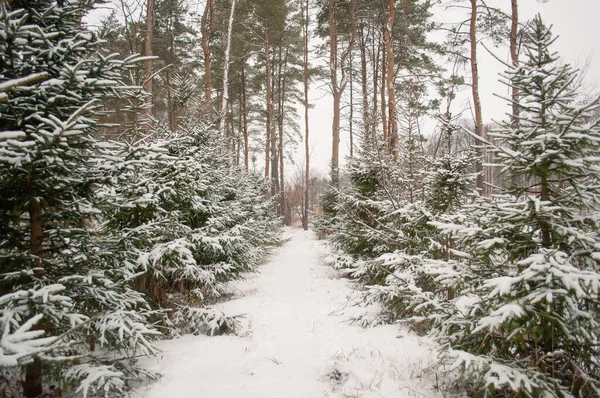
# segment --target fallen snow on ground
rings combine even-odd
[[[389,325],[366,329],[350,324],[348,318],[364,313],[367,309],[349,305],[350,298],[354,295],[352,282],[339,277],[336,271],[322,264],[326,251],[323,242],[317,241],[313,233],[289,228],[285,233],[290,240],[256,273],[235,284],[239,293],[233,300],[214,306],[228,315],[242,315],[243,331],[237,336],[188,336],[160,342],[157,346],[163,351],[158,357],[143,359],[143,366],[162,375],[159,380],[137,388],[136,393],[143,397],[263,398],[374,397],[437,397],[442,395],[434,391],[432,376],[425,371],[437,355],[433,341],[407,332],[394,325]]]

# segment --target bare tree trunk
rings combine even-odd
[[[43,394],[42,381],[42,364],[41,360],[36,356],[30,364],[26,365],[25,372],[25,380],[23,384],[23,396],[27,398],[34,398],[39,397]]]
[[[285,56],[282,60],[282,47],[280,44],[279,49],[278,81],[278,125],[279,139],[278,146],[279,166],[280,188],[280,206],[285,216],[285,186],[284,163],[284,136],[283,132],[284,128],[284,110],[286,89],[284,76],[287,74],[287,64],[289,48],[286,48]],[[291,220],[286,217],[283,218],[286,225],[291,225]]]
[[[362,25],[358,31],[360,43],[361,65],[361,85],[362,103],[363,131],[364,129],[363,136],[365,147],[369,147],[369,126],[368,122],[369,118],[368,93],[367,80],[367,72],[366,49],[366,40],[364,36],[364,26]]]
[[[146,59],[146,72],[145,91],[149,94],[146,101],[148,106],[147,110],[146,110],[148,118],[146,129],[147,132],[150,127],[150,122],[152,114],[153,92],[152,63],[152,59]],[[153,22],[153,0],[147,0],[146,9],[146,29],[145,52],[145,57],[152,57],[152,52],[151,46],[152,44]]]
[[[229,83],[228,78],[229,67],[229,63],[231,44],[231,39],[233,23],[235,12],[236,0],[232,0],[229,20],[228,25],[228,29],[226,46],[224,59],[223,82],[223,89],[221,111],[221,118],[227,120],[228,101],[229,97],[228,88]],[[223,126],[222,135],[225,135],[225,128]]]
[[[389,142],[390,152],[397,161],[398,157],[398,145],[396,113],[395,90],[394,56],[393,50],[392,31],[395,18],[394,0],[389,0],[389,16],[386,28],[386,39],[387,63],[387,84],[388,98],[389,118],[388,122],[389,126]]]
[[[42,277],[43,273],[41,262],[41,257],[43,245],[43,230],[41,222],[42,211],[40,203],[36,198],[32,198],[29,211],[30,217],[30,246],[31,254],[35,256],[34,265],[37,269],[35,274]],[[39,397],[42,393],[42,364],[39,358],[35,356],[34,361],[25,366],[25,380],[23,384],[23,391],[24,397]]]
[[[238,135],[236,138],[236,147],[237,145],[236,154],[236,165],[239,166],[241,157],[242,140],[243,130],[243,116],[242,93],[239,94],[238,101]],[[247,172],[247,164],[245,164],[245,169]]]
[[[377,145],[378,140],[377,137],[377,125],[376,120],[378,105],[378,96],[379,74],[379,70],[380,62],[379,64],[380,50],[380,39],[376,49],[374,41],[373,43],[372,56],[373,78],[373,106],[371,114],[371,132],[374,145]]]
[[[172,96],[172,89],[170,81],[170,72],[168,67],[165,72],[166,76],[167,92],[167,109],[169,124],[173,132],[177,126],[177,120],[175,106]],[[175,57],[174,56],[174,45],[173,22],[173,15],[170,11],[168,21],[168,58],[167,63],[171,65]]]
[[[308,73],[308,50],[309,7],[309,0],[306,0],[303,12],[305,13],[304,18],[304,49],[303,53],[304,57],[304,99],[305,133],[305,164],[304,187],[304,193],[302,224],[304,230],[308,230],[309,198],[309,193],[310,189],[309,185],[310,177],[310,169],[309,165],[310,161],[309,150],[309,112],[308,93],[309,87],[308,80],[309,76]]]
[[[202,113],[204,118],[208,121],[211,116],[212,87],[211,66],[211,55],[209,45],[210,36],[211,36],[214,29],[214,19],[213,0],[207,0],[201,21],[202,47],[204,59],[205,83],[205,102]]]
[[[350,158],[353,158],[354,146],[353,127],[354,117],[353,113],[354,109],[353,98],[353,72],[354,74],[353,66],[353,62],[352,51],[349,56],[349,79],[350,87],[349,94],[350,108],[349,113],[350,111],[349,118],[349,129],[350,151]]]
[[[176,121],[174,115],[174,105],[172,99],[170,79],[170,74],[168,68],[165,72],[167,89],[167,110],[169,122],[170,127],[172,131],[174,131],[176,126]]]
[[[518,0],[511,0],[511,20],[510,43],[510,53],[512,62],[514,66],[518,66],[519,62],[518,50],[517,45],[519,17],[518,14]],[[519,91],[515,85],[512,85],[512,124],[513,128],[518,128],[518,119],[519,111],[517,103]]]
[[[244,60],[241,67],[242,93],[242,109],[243,125],[244,147],[244,158],[245,170],[248,171],[249,169],[249,139],[248,134],[247,111],[246,86],[245,65],[245,60]]]
[[[333,98],[332,144],[332,154],[331,167],[332,171],[331,180],[334,187],[339,188],[339,152],[340,132],[341,110],[341,98],[348,80],[346,66],[349,55],[352,51],[355,35],[355,12],[356,0],[351,0],[350,7],[350,15],[352,26],[351,35],[346,48],[342,54],[338,63],[337,55],[338,40],[337,35],[335,11],[335,0],[328,0],[329,16],[330,50],[330,74]],[[341,77],[338,83],[338,67],[341,73]]]
[[[277,173],[277,162],[273,160],[276,156],[276,145],[275,141],[276,137],[274,130],[274,109],[272,88],[272,75],[270,55],[270,42],[269,31],[266,18],[264,21],[264,51],[266,70],[266,100],[267,104],[266,143],[266,159],[265,176],[269,178],[269,165],[272,179],[271,195],[274,196],[277,192],[279,183]]]
[[[469,33],[471,54],[470,60],[472,80],[472,92],[475,116],[475,131],[476,135],[483,138],[483,127],[481,103],[479,93],[479,81],[477,61],[477,47],[476,24],[478,8],[477,4],[477,0],[470,0],[471,4],[471,8],[470,29]],[[480,194],[484,194],[484,183],[482,161],[482,149],[478,146],[476,150],[477,158],[475,164],[475,172],[477,173],[476,182],[476,188]]]
[[[332,185],[339,189],[339,139],[340,117],[340,100],[341,94],[338,85],[338,67],[337,52],[338,48],[337,41],[337,34],[335,14],[335,0],[328,0],[328,10],[330,45],[330,77],[333,95],[333,109],[332,132],[332,146],[331,175]]]
[[[385,95],[386,89],[386,85],[387,81],[386,76],[387,71],[386,70],[387,55],[385,51],[381,51],[381,88],[380,95],[381,105],[380,103],[381,111],[382,124],[383,136],[383,140],[385,147],[385,154],[389,155],[390,146],[389,145],[389,134],[387,119],[387,108]]]

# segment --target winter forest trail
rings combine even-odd
[[[243,315],[241,332],[236,335],[210,337],[189,335],[159,343],[159,348],[164,351],[155,358],[144,359],[143,364],[147,369],[163,374],[159,380],[137,388],[136,395],[149,398],[180,397],[226,398],[261,397],[293,398],[344,397],[434,397],[438,395],[433,389],[431,381],[422,373],[435,356],[434,344],[429,340],[401,331],[394,325],[365,329],[350,324],[348,318],[366,312],[365,308],[349,306],[349,297],[352,293],[351,281],[339,278],[337,272],[321,263],[327,249],[312,233],[296,229],[286,229],[285,236],[289,239],[256,274],[250,274],[247,279],[236,283],[240,295],[232,300],[215,306],[228,315]]]

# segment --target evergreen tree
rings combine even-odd
[[[0,366],[24,368],[23,396],[36,397],[43,393],[43,380],[66,380],[76,384],[84,395],[97,392],[107,395],[123,395],[126,380],[139,374],[131,355],[154,352],[147,338],[157,332],[147,323],[151,312],[143,295],[131,289],[126,281],[132,276],[127,265],[129,259],[118,252],[109,234],[102,233],[97,188],[106,183],[103,148],[93,138],[95,101],[116,94],[123,70],[132,64],[98,54],[102,42],[96,34],[81,28],[81,17],[93,5],[93,1],[63,1],[40,0],[0,2],[0,84],[6,100],[0,101],[0,210],[1,336]]]
[[[518,123],[506,122],[499,131],[493,132],[494,148],[503,171],[513,185],[493,201],[481,201],[462,225],[438,224],[439,229],[455,233],[463,255],[445,263],[445,273],[440,267],[438,280],[460,292],[449,304],[447,317],[439,319],[435,331],[444,343],[443,362],[461,371],[477,396],[501,396],[594,397],[600,395],[599,341],[600,337],[600,269],[598,265],[600,238],[598,234],[599,168],[600,123],[590,118],[592,112],[600,107],[600,98],[583,104],[577,103],[576,73],[567,65],[561,65],[557,55],[550,48],[555,39],[538,16],[526,32],[525,61],[519,66],[510,66],[506,74],[506,83],[518,89]],[[528,181],[528,186],[516,186],[516,181]]]
[[[224,137],[219,137],[217,129],[194,123],[186,127],[181,125],[179,132],[159,131],[156,139],[135,146],[119,145],[113,171],[114,185],[102,193],[111,204],[105,216],[109,228],[119,231],[120,251],[130,253],[136,259],[135,270],[138,274],[135,284],[136,289],[146,293],[155,305],[174,310],[172,333],[201,331],[216,332],[206,325],[214,321],[204,309],[196,308],[212,303],[227,291],[227,282],[240,277],[242,272],[249,271],[266,255],[266,246],[278,242],[273,233],[278,222],[272,215],[272,202],[263,200],[262,193],[267,189],[264,180],[233,166],[230,155],[225,148]]]

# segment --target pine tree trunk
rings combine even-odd
[[[228,80],[229,64],[231,44],[231,39],[233,23],[235,12],[236,0],[232,0],[232,2],[229,19],[226,46],[224,58],[223,79],[223,89],[221,111],[221,118],[227,120],[228,100],[229,95],[228,88],[229,83]],[[225,135],[225,126],[223,132],[222,130],[222,135]]]
[[[269,167],[272,181],[271,196],[275,196],[278,191],[278,186],[279,182],[277,174],[277,163],[276,159],[277,155],[276,136],[274,129],[274,110],[273,97],[272,72],[270,54],[269,31],[266,19],[264,22],[264,51],[266,70],[266,85],[267,117],[266,130],[267,128],[266,153],[266,160],[265,175],[267,179],[269,176]]]
[[[386,29],[387,73],[387,80],[388,101],[389,117],[388,121],[389,129],[389,142],[390,152],[397,161],[398,158],[398,146],[396,114],[395,87],[394,60],[392,34],[393,26],[395,19],[395,13],[394,0],[389,0],[389,17]]]
[[[42,210],[39,202],[36,198],[31,198],[29,213],[30,217],[30,247],[31,253],[35,258],[34,262],[35,274],[40,277],[44,274],[41,262],[41,257],[43,245],[43,230],[41,222]],[[42,395],[42,364],[40,359],[35,357],[33,361],[25,367],[25,380],[23,384],[23,391],[24,397],[30,398]]]
[[[378,145],[377,130],[377,122],[376,124],[378,105],[378,97],[379,75],[380,64],[379,60],[380,54],[380,39],[376,48],[375,44],[373,41],[372,55],[373,77],[373,106],[371,114],[371,133],[374,145]]]
[[[25,380],[23,384],[23,396],[27,398],[34,398],[39,397],[43,394],[42,381],[42,363],[39,358],[35,357],[32,363],[26,365],[25,374]]]
[[[152,59],[146,59],[146,72],[145,91],[149,94],[147,98],[147,116],[148,118],[146,126],[146,131],[149,131],[150,127],[150,122],[152,114],[153,92],[152,63]],[[146,25],[145,56],[149,57],[152,56],[152,44],[153,22],[153,0],[147,0],[146,11]]]
[[[363,139],[366,147],[370,147],[369,140],[369,111],[368,98],[367,75],[366,47],[366,40],[364,36],[364,26],[361,26],[359,30],[358,29],[360,44],[361,68],[362,109],[363,124],[364,134]]]
[[[472,91],[475,119],[475,131],[476,135],[483,138],[483,127],[481,103],[479,93],[479,81],[477,61],[477,39],[476,32],[477,10],[477,0],[470,0],[471,4],[471,8],[470,29],[469,33],[471,54],[470,61],[472,80]],[[477,143],[475,169],[476,174],[477,172],[476,183],[476,188],[480,194],[484,194],[484,183],[482,161],[482,151],[480,147],[480,143]]]
[[[248,171],[249,169],[249,140],[248,133],[247,110],[246,87],[245,64],[245,59],[241,67],[242,93],[242,110],[243,124],[244,146],[244,158],[245,170]]]
[[[309,11],[309,0],[306,0],[304,12],[305,12],[304,31],[304,92],[305,134],[305,164],[304,187],[304,193],[302,224],[304,230],[308,230],[309,196],[310,167],[309,166],[310,161],[309,150],[309,114],[308,91],[309,88],[308,83],[308,38],[309,16],[308,9]]]
[[[353,98],[353,90],[354,92],[353,85],[353,60],[352,53],[350,53],[349,58],[349,64],[350,68],[349,73],[349,84],[350,82],[349,99],[350,102],[349,107],[349,132],[350,158],[353,158],[354,147],[353,138],[353,126],[354,118],[353,113],[354,109]]]
[[[340,111],[341,113],[340,105],[341,93],[338,86],[338,80],[337,71],[338,67],[337,56],[337,36],[335,12],[335,0],[328,0],[329,22],[330,54],[330,77],[333,95],[333,109],[332,132],[332,147],[331,170],[331,178],[332,184],[335,188],[339,188],[339,147]]]
[[[386,155],[389,155],[390,151],[388,131],[386,97],[385,99],[386,85],[387,80],[386,77],[386,52],[382,50],[381,55],[381,88],[380,92],[382,128],[383,134],[383,140],[385,147],[385,151]]]
[[[510,53],[512,62],[515,66],[519,64],[518,47],[517,49],[518,25],[519,21],[518,12],[518,0],[511,0],[511,20],[510,43]],[[519,112],[517,103],[519,91],[515,85],[511,85],[512,91],[512,127],[517,129],[518,125],[518,114]]]
[[[272,109],[271,78],[270,62],[269,37],[267,22],[265,19],[264,24],[265,34],[264,41],[264,53],[266,69],[266,95],[267,111],[266,130],[265,153],[265,178],[268,179],[270,174],[271,138]]]
[[[212,90],[211,63],[211,55],[209,45],[210,36],[211,36],[214,28],[213,5],[213,0],[207,0],[207,2],[201,20],[202,47],[204,59],[205,83],[205,103],[202,112],[202,114],[206,121],[210,120],[211,114]]]
[[[176,120],[174,114],[174,105],[172,99],[171,87],[170,80],[170,74],[168,68],[165,72],[166,81],[167,89],[167,110],[169,122],[170,127],[172,131],[174,131],[176,127]]]

